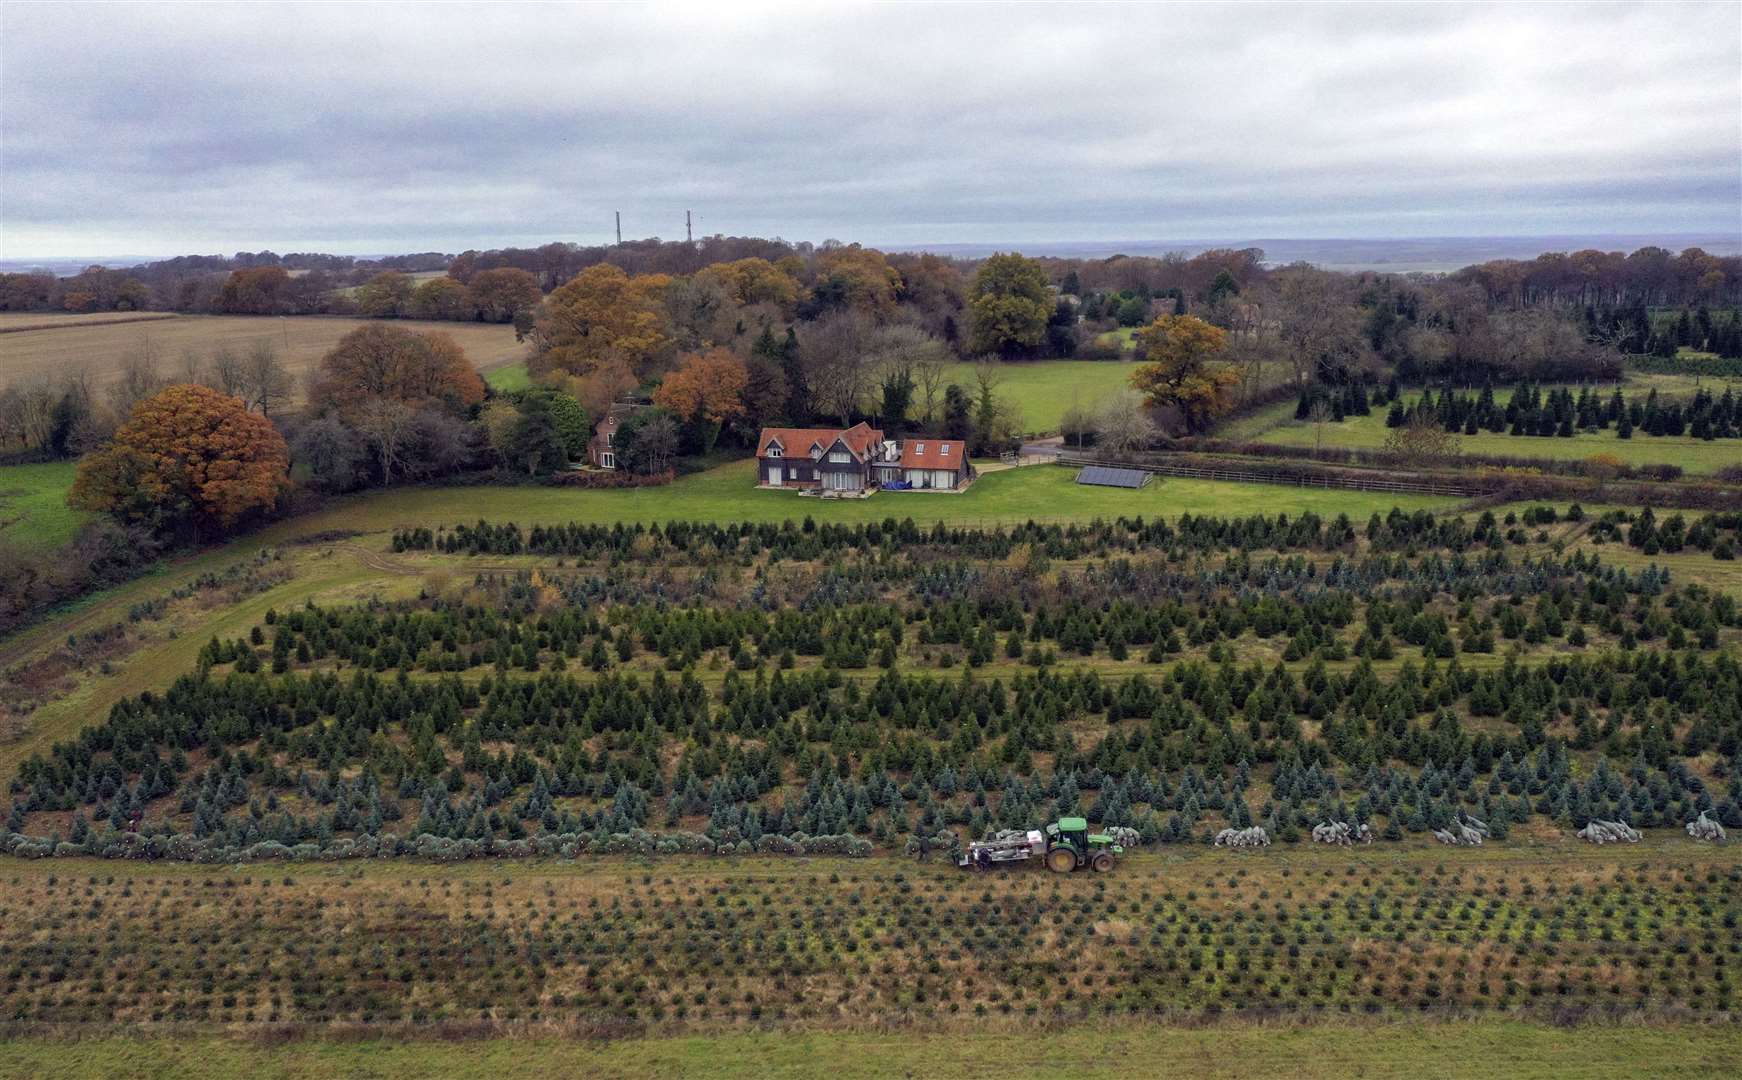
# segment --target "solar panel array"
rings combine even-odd
[[[1135,489],[1144,487],[1152,478],[1152,474],[1142,470],[1093,465],[1082,468],[1076,479],[1076,483],[1083,484]]]

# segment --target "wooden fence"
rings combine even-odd
[[[1136,462],[1099,459],[1085,455],[1065,453],[1058,458],[1061,465],[1081,466],[1094,465],[1135,469],[1160,475],[1217,481],[1275,484],[1308,488],[1331,488],[1388,493],[1408,493],[1470,498],[1486,494],[1486,489],[1474,484],[1465,485],[1450,481],[1388,476],[1359,476],[1336,473],[1310,475],[1265,469],[1261,464],[1231,463],[1226,466],[1203,466],[1164,462]]]

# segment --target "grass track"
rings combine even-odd
[[[828,1075],[846,1080],[899,1077],[1191,1077],[1197,1080],[1275,1075],[1308,1078],[1384,1077],[1452,1077],[1581,1080],[1615,1077],[1733,1077],[1742,1066],[1742,1040],[1733,1028],[1716,1025],[1643,1025],[1565,1028],[1508,1020],[1464,1022],[1330,1023],[1306,1026],[1229,1023],[1190,1029],[1118,1025],[968,1034],[742,1034],[597,1042],[528,1037],[462,1042],[309,1040],[270,1045],[225,1037],[16,1039],[0,1043],[0,1074],[51,1079],[93,1077],[288,1080],[334,1076],[479,1078],[518,1075],[609,1077],[741,1077],[747,1080]]]

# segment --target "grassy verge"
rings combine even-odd
[[[723,1036],[591,1042],[545,1038],[503,1038],[473,1042],[304,1040],[271,1044],[214,1036],[155,1038],[16,1039],[0,1044],[0,1072],[51,1079],[90,1077],[305,1078],[338,1076],[466,1078],[532,1074],[608,1077],[698,1076],[765,1078],[829,1075],[842,1078],[927,1077],[1126,1077],[1191,1076],[1200,1080],[1284,1074],[1304,1078],[1385,1077],[1576,1078],[1734,1075],[1742,1060],[1735,1030],[1718,1024],[1563,1028],[1506,1019],[1446,1023],[1328,1024],[1308,1027],[1229,1023],[1193,1029],[1092,1025],[1059,1031],[797,1035],[751,1032]]]

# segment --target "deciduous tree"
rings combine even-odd
[[[150,524],[159,529],[230,527],[247,514],[271,507],[287,488],[288,453],[283,438],[265,417],[250,412],[242,400],[199,385],[171,386],[138,403],[110,443],[81,461],[69,501],[75,507],[111,512],[123,520]]]
[[[1035,353],[1045,341],[1047,322],[1054,306],[1047,274],[1039,262],[1014,253],[992,255],[982,264],[973,281],[967,305],[970,321],[969,349],[978,353],[992,353],[1006,358]]]
[[[410,305],[411,311],[419,318],[445,320],[460,320],[468,318],[474,309],[474,302],[466,287],[456,280],[445,276],[430,279],[417,286],[412,294]]]
[[[620,424],[614,436],[613,447],[619,468],[642,474],[660,473],[669,467],[678,449],[680,434],[677,419],[663,409],[654,408],[632,411]]]
[[[1163,315],[1138,334],[1138,344],[1148,360],[1131,374],[1131,385],[1145,395],[1151,405],[1171,405],[1178,409],[1189,431],[1203,431],[1212,419],[1227,412],[1233,405],[1233,388],[1239,383],[1239,374],[1225,368],[1210,369],[1207,362],[1220,356],[1226,344],[1226,332],[1194,316]]]
[[[543,297],[537,278],[528,271],[513,267],[503,267],[479,272],[473,276],[468,286],[471,302],[479,318],[485,321],[502,323],[513,322],[518,314],[535,310]]]
[[[633,279],[615,265],[602,263],[588,268],[549,295],[535,324],[533,335],[536,353],[529,365],[535,375],[556,370],[583,377],[608,362],[617,359],[638,372],[660,353],[668,339],[658,300],[670,279],[657,274]]]
[[[727,349],[715,348],[687,356],[681,366],[666,377],[653,396],[655,403],[685,421],[703,421],[718,426],[743,413],[743,395],[748,379],[745,363]]]
[[[353,297],[359,313],[367,317],[386,318],[396,317],[409,313],[415,285],[413,279],[408,275],[399,271],[389,270],[375,275],[355,290]]]
[[[314,407],[352,416],[372,400],[394,400],[413,408],[433,400],[458,413],[484,400],[485,386],[456,341],[446,333],[419,334],[397,326],[369,324],[347,333],[322,360],[309,396]]]

